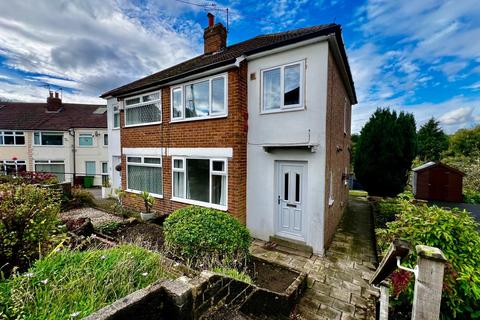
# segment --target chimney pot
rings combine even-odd
[[[214,15],[208,12],[207,16],[209,21],[208,27],[204,29],[204,54],[208,54],[221,51],[226,48],[226,44],[227,32],[226,28],[220,23],[215,24]]]
[[[214,26],[214,20],[215,18],[213,14],[209,12],[207,15],[208,19],[208,27],[210,28]]]
[[[59,96],[58,92],[55,92],[55,97],[54,94],[51,90],[49,93],[49,97],[47,99],[46,111],[49,112],[58,112],[61,110],[62,106],[62,101],[59,97]]]
[[[55,92],[55,98],[59,98],[59,93],[57,92]]]

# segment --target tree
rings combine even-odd
[[[429,121],[424,124],[419,130],[417,135],[418,143],[418,155],[421,161],[437,161],[440,159],[442,152],[448,150],[448,137],[439,126],[439,122],[432,117]]]
[[[450,137],[450,142],[449,149],[450,153],[457,155],[469,156],[473,153],[480,151],[480,125],[478,125],[471,129],[460,129]]]
[[[412,114],[401,112],[397,117],[397,113],[388,109],[379,108],[370,118],[361,131],[359,140],[356,146],[354,165],[354,170],[357,180],[363,185],[365,189],[370,195],[383,196],[394,196],[403,191],[408,181],[408,175],[413,159],[415,158],[417,149],[415,120]]]

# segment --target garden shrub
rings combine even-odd
[[[395,216],[400,210],[400,206],[397,199],[393,198],[387,199],[382,200],[376,204],[376,208],[375,223],[376,227],[381,228],[385,228],[387,223],[395,220]]]
[[[479,204],[480,206],[480,191],[477,191],[469,189],[465,189],[464,192],[463,197],[464,195],[464,201],[465,203],[474,204]]]
[[[60,211],[60,202],[59,195],[56,191],[43,188],[32,185],[22,185],[0,184],[0,263],[1,271],[8,273],[15,266],[22,268],[26,267],[29,262],[37,258],[41,254],[50,250],[64,236],[58,216]]]
[[[92,194],[87,190],[79,187],[74,187],[76,188],[72,188],[72,205],[75,207],[93,207],[95,203],[94,202],[94,198]]]
[[[25,274],[16,274],[6,281],[0,283],[0,319],[20,319],[31,320],[54,319],[80,319],[85,317],[116,300],[162,279],[173,279],[172,275],[167,271],[162,263],[163,259],[160,254],[132,245],[122,245],[111,249],[78,251],[74,250],[67,250],[54,253],[38,261]]]
[[[247,228],[234,218],[227,213],[216,210],[200,207],[192,206],[177,210],[170,215],[164,223],[165,248],[174,255],[187,261],[195,267],[240,267],[245,265],[248,257],[250,244],[252,240]]]
[[[446,319],[457,318],[468,319],[480,316],[478,309],[480,305],[480,233],[476,230],[479,226],[468,212],[457,209],[447,210],[436,206],[414,205],[405,200],[398,200],[399,210],[395,221],[387,223],[386,229],[377,229],[377,235],[380,247],[384,253],[392,241],[398,238],[405,239],[414,247],[420,244],[436,247],[442,250],[448,261],[445,271],[441,311],[442,318]],[[414,282],[412,276],[403,290],[396,290],[397,297],[393,298],[393,303],[405,305],[405,301],[411,302],[413,298],[413,290]],[[415,251],[402,264],[411,267],[415,266],[417,258]],[[404,277],[394,274],[393,280],[397,278],[405,280]]]

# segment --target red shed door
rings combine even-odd
[[[430,199],[435,200],[446,200],[448,196],[448,172],[446,172],[442,170],[433,170],[431,174],[430,187]]]

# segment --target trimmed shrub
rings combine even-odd
[[[406,239],[413,247],[420,244],[436,247],[442,250],[449,261],[445,271],[441,311],[441,316],[445,319],[456,318],[467,319],[479,317],[478,307],[480,303],[480,233],[476,230],[479,226],[468,212],[457,209],[447,210],[436,206],[414,205],[405,200],[398,200],[399,211],[395,221],[387,223],[387,229],[377,229],[379,244],[383,252],[387,250],[390,243],[397,238]],[[414,284],[413,277],[406,279],[400,275],[393,274],[392,281],[395,287],[397,283],[404,289],[393,288],[397,296],[393,300],[393,304],[404,305],[407,300],[411,304],[413,297],[413,288]],[[415,251],[405,261],[404,265],[412,267],[416,264],[417,257]],[[408,279],[408,286],[401,283]]]
[[[76,188],[72,188],[72,205],[75,207],[93,207],[94,205],[94,198],[92,194],[89,191],[82,188],[74,187]]]
[[[464,192],[464,201],[465,203],[474,204],[479,204],[480,206],[480,191],[476,191],[469,189],[465,189]]]
[[[200,207],[193,206],[176,210],[164,221],[165,248],[174,255],[190,263],[195,267],[243,267],[249,254],[249,248],[252,240],[247,228],[234,218],[227,213],[216,210]]]
[[[0,266],[3,272],[12,270],[12,268],[16,266],[22,269],[26,267],[30,261],[35,259],[44,252],[51,250],[52,246],[56,245],[64,235],[61,226],[58,215],[60,211],[60,199],[59,195],[56,191],[30,185],[24,185],[0,184]]]

